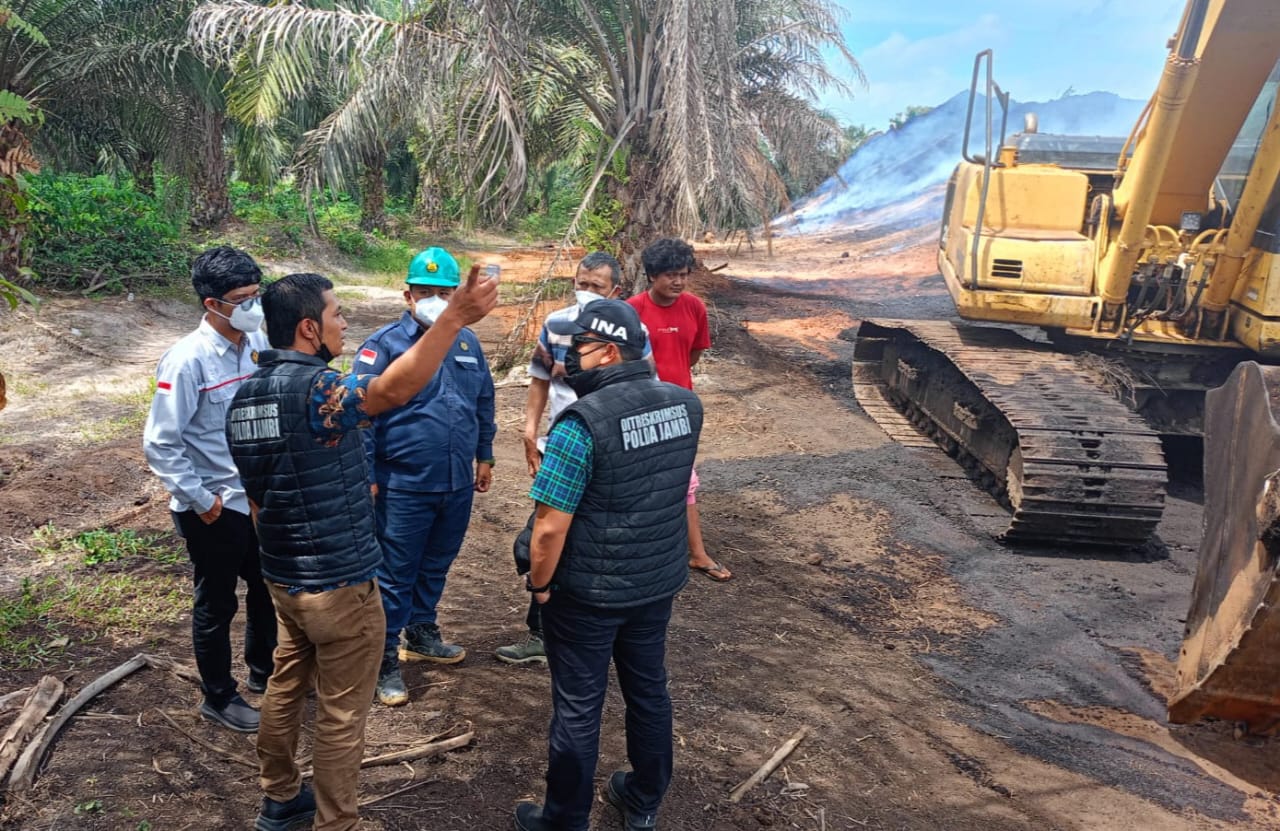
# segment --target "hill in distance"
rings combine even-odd
[[[963,92],[900,128],[874,136],[855,151],[834,176],[794,204],[792,212],[780,215],[774,222],[780,233],[856,233],[860,236],[876,236],[911,228],[936,227],[940,221],[946,181],[961,157],[968,93]],[[1067,96],[1047,102],[1010,102],[1007,135],[1021,131],[1026,114],[1035,113],[1040,133],[1091,136],[1128,136],[1146,102],[1121,98],[1111,93],[1098,92]],[[977,99],[969,151],[980,154],[984,150],[985,97]],[[994,108],[995,142],[999,137],[999,107]]]

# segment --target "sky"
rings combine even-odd
[[[817,102],[844,122],[883,130],[893,115],[913,105],[934,106],[969,88],[975,53],[987,48],[994,49],[994,79],[1017,101],[1046,101],[1067,93],[1112,92],[1127,98],[1147,100],[1155,88],[1167,54],[1166,41],[1177,29],[1186,0],[895,0],[833,0],[847,14],[843,25],[846,41],[865,74],[868,86],[852,85],[851,95],[828,91]],[[853,76],[846,63],[829,57],[840,75]]]

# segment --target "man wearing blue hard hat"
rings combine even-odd
[[[375,418],[371,428],[362,432],[375,496],[375,520],[384,556],[378,575],[387,622],[386,641],[375,694],[380,703],[394,707],[408,702],[408,693],[400,672],[400,660],[453,664],[465,658],[465,649],[442,639],[436,613],[450,567],[459,552],[468,526],[474,492],[488,492],[492,479],[493,440],[496,433],[494,383],[477,336],[464,327],[431,382],[406,405]],[[410,263],[403,297],[407,307],[398,320],[376,331],[356,354],[354,372],[377,375],[415,343],[443,311],[459,282],[459,264],[444,248],[432,247],[416,255]]]

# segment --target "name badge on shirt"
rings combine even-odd
[[[478,363],[478,359],[474,356],[455,356],[455,361],[461,363],[474,365]]]

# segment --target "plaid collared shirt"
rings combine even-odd
[[[576,512],[590,478],[593,464],[593,444],[591,435],[584,422],[573,413],[560,418],[548,435],[546,448],[541,465],[530,492],[530,498],[565,513],[572,514]]]

